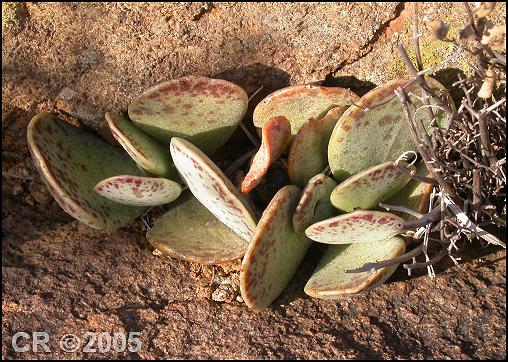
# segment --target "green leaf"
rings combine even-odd
[[[245,91],[237,85],[228,81],[197,76],[188,76],[181,78],[164,82],[153,87],[144,92],[129,105],[128,113],[135,125],[148,134],[165,144],[169,143],[172,137],[180,137],[188,140],[208,154],[212,153],[227,141],[242,120],[247,110],[248,102],[248,97]]]
[[[338,181],[342,181],[361,171],[373,166],[396,159],[405,151],[416,151],[416,147],[412,140],[402,105],[398,97],[394,94],[394,90],[408,84],[410,80],[393,80],[368,92],[354,105],[345,111],[333,130],[328,147],[328,159],[334,178]],[[415,120],[418,124],[421,120],[426,127],[430,126],[430,120],[426,109],[420,109],[416,114]],[[446,113],[434,107],[433,111],[441,127],[447,127]],[[414,114],[423,104],[416,96],[412,95],[410,99],[410,111]],[[415,83],[405,88],[408,94],[422,95],[422,91],[419,85]],[[445,93],[444,87],[433,79],[428,78],[428,82],[433,88]]]
[[[322,117],[331,109],[336,107],[347,108],[350,104],[359,98],[351,91],[340,87],[326,87],[307,85],[299,85],[284,88],[276,91],[269,95],[258,104],[255,109],[253,115],[253,121],[255,126],[261,128],[270,118],[278,116],[284,116],[290,120],[291,124],[292,135],[296,135],[302,125],[311,118],[318,119]]]
[[[178,198],[182,190],[179,184],[171,180],[163,178],[157,178],[143,177],[128,175],[121,175],[108,178],[97,183],[94,189],[98,194],[111,200],[122,204],[136,206],[154,206],[163,205],[171,202]]]
[[[136,175],[140,173],[135,164],[121,149],[114,146],[94,135],[57,119],[49,113],[40,113],[33,118],[28,126],[27,135],[28,145],[35,164],[54,198],[65,211],[78,220],[92,227],[99,229],[113,230],[123,226],[142,214],[146,209],[142,207],[125,206],[103,198],[94,191],[94,187],[99,181],[114,175],[127,173]]]
[[[216,264],[240,258],[244,255],[247,247],[247,242],[222,223],[199,202],[188,190],[171,207],[146,234],[147,240],[158,250],[172,257],[205,264]]]
[[[242,298],[248,306],[256,311],[260,311],[269,306],[281,293],[290,281],[311,244],[310,240],[302,233],[298,233],[293,229],[292,217],[300,197],[300,191],[298,187],[293,185],[288,185],[279,190],[265,210],[258,224],[243,260],[240,275],[240,287]]]
[[[318,174],[310,179],[303,191],[299,202],[293,216],[293,225],[296,231],[300,232],[304,232],[306,228],[312,224],[330,217],[337,211],[330,202],[330,194],[337,185],[337,183],[332,179],[324,174]]]
[[[432,185],[415,180],[410,180],[406,186],[393,196],[385,201],[390,205],[403,206],[420,213],[424,213],[428,212],[427,207],[428,209],[429,198],[433,187]],[[416,174],[425,177],[430,177],[431,175],[423,161],[420,161],[416,167]],[[412,219],[414,217],[407,214],[394,211],[394,213],[405,219]]]
[[[348,212],[358,209],[369,209],[377,207],[379,203],[384,201],[392,196],[402,189],[409,181],[411,177],[399,170],[393,161],[390,161],[367,169],[347,179],[336,187],[331,194],[330,198],[331,202],[337,209]],[[406,167],[410,170],[415,170],[415,167],[400,162],[399,164]]]
[[[393,237],[384,240],[376,241],[369,243],[360,243],[345,245],[337,245],[329,246],[319,262],[312,275],[304,288],[304,292],[312,297],[323,299],[335,299],[346,298],[354,295],[366,293],[385,282],[393,273],[396,269],[398,265],[382,268],[373,272],[369,271],[359,273],[347,272],[361,267],[367,263],[391,259],[402,255],[405,251],[405,243],[403,239],[399,237]]]
[[[301,127],[295,137],[291,145],[288,158],[288,174],[292,184],[302,187],[315,175],[323,171],[328,165],[327,150],[330,137],[336,123],[346,109],[346,107],[336,107],[328,111],[325,116],[319,119],[310,118]]]
[[[162,177],[166,177],[172,179],[178,179],[178,175],[171,159],[169,151],[162,146],[159,142],[146,134],[134,125],[120,113],[112,112],[108,112],[105,116],[111,131],[114,137],[140,167],[151,174]]]
[[[354,212],[338,216],[318,222],[308,227],[305,232],[308,237],[313,240],[318,242],[330,244],[347,244],[363,242],[370,242],[385,239],[399,234],[402,230],[402,224],[404,220],[397,216],[390,213],[375,211],[368,211],[360,210]]]
[[[175,136],[171,141],[170,150],[172,156],[176,167],[192,193],[204,206],[222,222],[247,241],[249,241],[256,226],[256,221],[251,210],[247,205],[240,193],[235,187],[216,165],[201,151],[189,142]]]

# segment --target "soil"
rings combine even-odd
[[[272,91],[288,85],[315,82],[349,87],[360,95],[395,76],[403,76],[405,71],[396,67],[398,56],[394,41],[410,42],[410,3],[243,4],[235,3],[117,3],[101,4],[71,3],[2,3],[2,359],[103,358],[233,359],[388,358],[501,359],[506,357],[506,251],[492,247],[482,248],[476,240],[463,250],[459,268],[447,260],[438,266],[436,279],[427,278],[425,269],[408,276],[401,268],[386,283],[366,295],[339,301],[312,300],[302,290],[323,249],[313,246],[297,274],[279,299],[261,314],[249,310],[238,295],[237,264],[210,267],[162,256],[144,239],[145,226],[140,220],[111,234],[91,229],[69,217],[55,202],[33,166],[26,143],[26,128],[31,118],[40,111],[51,111],[70,121],[78,121],[112,142],[103,114],[109,110],[125,110],[130,101],[143,90],[162,81],[194,73],[234,81],[251,94],[263,84],[263,90],[252,100],[246,120],[248,124],[255,104]],[[141,332],[142,347],[138,352],[66,353],[59,348],[58,339],[67,332],[82,336],[87,332]],[[50,353],[15,352],[10,340],[17,331],[50,333]],[[422,4],[423,21],[441,17],[459,27],[466,14],[459,3]],[[499,4],[492,18],[505,21],[505,4]],[[230,145],[249,145],[240,132],[235,133]],[[264,184],[262,199],[269,199],[270,187]],[[438,56],[447,56],[445,48]]]

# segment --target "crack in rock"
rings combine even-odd
[[[382,23],[374,33],[374,34],[359,50],[359,55],[350,60],[345,60],[338,65],[338,66],[326,75],[325,79],[329,79],[335,77],[338,71],[339,71],[346,66],[353,64],[358,61],[367,56],[373,49],[375,44],[385,32],[389,27],[393,21],[400,17],[401,13],[405,10],[405,2],[399,2],[396,6],[392,16],[386,21]]]

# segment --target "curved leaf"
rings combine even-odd
[[[398,169],[394,162],[390,161],[379,165],[375,166],[361,172],[347,179],[336,187],[331,194],[330,199],[331,203],[338,209],[347,212],[357,209],[370,209],[378,206],[379,203],[384,201],[392,196],[402,189],[409,181],[410,177]],[[405,165],[410,170],[415,170],[414,166]],[[400,166],[404,166],[403,162],[399,162]]]
[[[255,231],[243,260],[240,275],[240,287],[242,298],[249,307],[257,311],[261,311],[272,303],[280,294],[290,281],[311,244],[310,240],[306,238],[304,234],[295,232],[292,223],[292,217],[300,196],[300,189],[296,186],[290,185],[282,188],[274,197],[264,212]]]
[[[354,105],[345,111],[333,130],[328,147],[328,160],[335,179],[341,181],[365,169],[388,161],[397,159],[403,152],[412,150],[416,152],[416,147],[413,143],[402,106],[398,97],[394,94],[394,90],[400,87],[408,85],[411,80],[393,80],[368,92]],[[421,97],[422,91],[419,85],[415,83],[408,86],[405,91],[411,95],[411,111],[414,115],[416,110],[424,104],[414,95]],[[422,122],[427,128],[430,124],[430,120],[425,109],[420,109],[416,114],[416,122]],[[447,118],[444,112],[435,107],[434,112],[441,127],[447,127]],[[445,88],[432,78],[428,78],[429,85],[445,94]]]
[[[428,206],[430,195],[433,189],[433,185],[414,180],[410,180],[407,185],[403,187],[400,191],[390,198],[386,200],[386,203],[392,205],[403,206],[420,213],[426,213]],[[416,165],[416,174],[425,177],[432,177],[423,160]],[[412,219],[414,217],[407,214],[394,211],[394,213],[405,219]]]
[[[366,263],[391,259],[401,255],[405,252],[405,243],[403,239],[399,237],[393,237],[388,239],[367,243],[359,243],[347,245],[339,245],[329,246],[319,262],[312,275],[304,288],[304,292],[310,296],[323,299],[337,299],[344,298],[359,294],[364,294],[385,282],[393,273],[399,265],[395,265],[379,269],[374,272],[369,271],[360,273],[347,272],[361,267]]]
[[[331,134],[338,120],[347,108],[345,107],[336,107],[329,110],[326,115],[319,119],[310,118],[300,128],[291,145],[288,158],[288,174],[292,184],[302,187],[315,175],[323,171],[328,165],[327,149]],[[356,101],[358,97],[352,99]]]
[[[175,165],[187,184],[190,190],[199,201],[213,214],[222,222],[247,241],[251,238],[253,232],[256,227],[256,222],[253,214],[243,199],[240,193],[215,164],[202,152],[196,147],[186,140],[176,137],[171,140],[170,149]]]
[[[160,143],[146,134],[135,126],[121,114],[116,112],[107,112],[105,116],[111,131],[114,137],[140,167],[151,174],[163,177],[174,179],[178,178],[178,175],[171,159],[169,151],[163,147]]]
[[[143,177],[128,175],[121,175],[108,178],[101,181],[94,188],[98,194],[111,200],[122,204],[136,206],[156,206],[166,204],[171,202],[178,198],[182,190],[179,184],[173,181],[163,178],[157,178]]]
[[[101,180],[116,174],[131,173],[136,175],[140,173],[135,164],[120,148],[113,146],[100,138],[92,134],[57,119],[49,113],[41,113],[33,117],[28,127],[27,134],[28,145],[35,164],[54,198],[65,211],[78,220],[92,227],[99,229],[114,230],[127,224],[144,212],[146,208],[121,205],[106,199],[95,193],[94,188],[95,184]]]
[[[191,193],[187,192],[171,205],[171,209],[164,214],[146,234],[147,239],[155,248],[172,257],[205,264],[216,264],[240,258],[244,255],[248,243],[221,222],[200,203]]]
[[[319,174],[310,179],[303,191],[299,202],[293,216],[293,225],[296,231],[302,232],[313,223],[326,219],[332,216],[336,210],[330,202],[330,194],[337,185],[337,183],[332,179],[324,174]]]
[[[271,165],[284,151],[290,140],[291,132],[289,120],[282,116],[278,116],[270,119],[267,123],[263,125],[262,132],[262,143],[259,150],[254,157],[250,168],[241,185],[241,189],[242,193],[248,193],[260,183]]]
[[[305,232],[308,237],[313,240],[318,242],[330,244],[347,244],[363,242],[370,242],[385,239],[396,235],[402,231],[401,228],[404,220],[397,216],[390,213],[374,211],[366,211],[360,210],[348,214],[342,215],[318,222],[308,227]]]
[[[276,91],[269,95],[258,104],[255,109],[253,115],[253,121],[255,126],[261,128],[270,118],[278,116],[285,116],[291,123],[291,129],[292,135],[296,135],[302,124],[311,118],[319,119],[324,116],[331,108],[340,107],[346,108],[354,101],[358,98],[354,93],[347,89],[336,87],[326,87],[307,85],[299,85],[284,88]]]
[[[174,136],[185,138],[208,154],[212,153],[227,141],[243,118],[247,110],[248,102],[248,97],[245,91],[236,84],[220,79],[214,79],[198,76],[188,76],[181,78],[160,83],[144,92],[130,104],[128,110],[129,116],[138,128],[167,145]]]

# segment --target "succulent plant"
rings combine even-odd
[[[311,240],[307,238],[305,234],[296,232],[293,226],[292,217],[300,197],[300,189],[292,184],[281,189],[274,197],[263,213],[250,242],[242,264],[240,275],[240,285],[242,297],[248,306],[259,311],[270,305],[282,292],[293,276],[311,244]]]
[[[395,161],[403,151],[416,151],[416,147],[411,138],[405,118],[404,111],[399,99],[394,96],[394,91],[400,87],[407,87],[406,92],[413,94],[411,98],[413,110],[424,105],[418,95],[422,93],[418,84],[411,83],[411,80],[401,79],[391,81],[368,92],[354,105],[347,109],[333,130],[328,146],[328,159],[335,180],[341,181],[370,167],[389,161]],[[435,114],[439,125],[444,128],[448,125],[444,111],[436,110]],[[417,120],[424,122],[425,128],[431,124],[424,112],[417,112]],[[428,78],[429,83],[441,92],[445,92],[444,87],[434,79]]]
[[[116,203],[100,196],[94,190],[96,183],[104,179],[120,174],[140,175],[140,171],[129,157],[119,149],[90,133],[59,120],[49,113],[40,113],[30,121],[27,132],[28,145],[35,164],[53,197],[65,211],[80,221],[94,228],[110,230],[126,225],[144,212],[145,208],[128,206]]]
[[[146,234],[147,240],[157,249],[170,256],[204,264],[218,264],[240,258],[244,255],[248,242],[220,221],[187,190],[171,207]]]
[[[340,210],[347,212],[353,211],[358,208],[365,209],[369,209],[377,206],[380,202],[385,200],[392,196],[402,189],[411,179],[407,173],[402,172],[394,162],[390,161],[367,169],[349,178],[344,181],[332,191],[330,198],[332,204]],[[411,165],[404,165],[409,171],[413,171],[417,168]]]
[[[138,128],[165,144],[169,143],[172,137],[179,137],[187,139],[208,154],[212,153],[225,143],[230,137],[243,118],[247,110],[248,96],[242,88],[235,84],[224,80],[195,76],[188,76],[181,78],[161,83],[147,90],[131,102],[128,108],[129,116]]]
[[[367,271],[360,273],[355,273],[354,270],[361,267],[366,263],[376,260],[386,260],[402,255],[405,251],[406,245],[402,238],[396,236],[384,240],[380,240],[374,243],[360,243],[330,246],[322,257],[304,288],[305,293],[313,297],[324,299],[346,298],[358,294],[363,294],[383,283],[396,269],[398,265],[379,269],[374,272]]]
[[[251,211],[236,188],[222,172],[207,156],[191,143],[180,138],[174,137],[171,141],[170,149],[176,166],[187,184],[190,190],[199,201],[222,222],[246,240],[250,240],[256,225],[256,221]]]
[[[357,96],[349,90],[338,87],[327,87],[307,85],[301,85],[284,88],[269,95],[258,104],[253,114],[253,121],[255,126],[261,128],[271,118],[282,115],[289,119],[291,124],[291,131],[292,135],[296,135],[303,124],[312,118],[318,119],[324,116],[330,109],[339,107],[345,110],[350,106],[351,102],[356,100]]]
[[[318,174],[310,179],[303,191],[293,216],[293,224],[295,231],[302,232],[312,224],[330,217],[334,215],[335,209],[330,200],[330,195],[337,185],[337,183],[331,178],[323,174]]]
[[[226,142],[243,119],[247,109],[248,96],[238,85],[222,80],[189,76],[156,85],[133,100],[128,109],[129,117],[110,111],[105,116],[113,136],[132,159],[116,147],[81,129],[60,121],[45,113],[34,117],[28,128],[28,143],[35,162],[54,197],[69,214],[91,226],[111,230],[125,225],[145,212],[147,207],[169,204],[166,211],[147,232],[146,238],[158,250],[173,257],[205,264],[216,264],[241,258],[240,289],[242,297],[248,306],[258,311],[267,307],[280,295],[295,273],[313,241],[334,245],[328,246],[305,288],[306,294],[319,298],[340,298],[366,292],[387,279],[397,265],[370,272],[353,272],[365,263],[375,260],[396,257],[405,251],[405,241],[397,235],[405,231],[404,219],[394,214],[375,210],[380,202],[392,200],[419,211],[428,195],[428,189],[408,176],[416,168],[403,162],[393,163],[401,154],[414,148],[400,120],[399,104],[389,98],[396,87],[408,85],[408,81],[396,80],[370,92],[360,99],[351,91],[338,87],[294,86],[276,91],[260,102],[254,110],[253,121],[260,131],[262,142],[254,156],[239,190],[209,156]],[[258,186],[275,161],[286,156],[290,185],[281,187],[264,210],[257,210],[246,194]],[[418,173],[426,176],[425,168],[420,165]],[[331,166],[332,178],[323,172]]]

